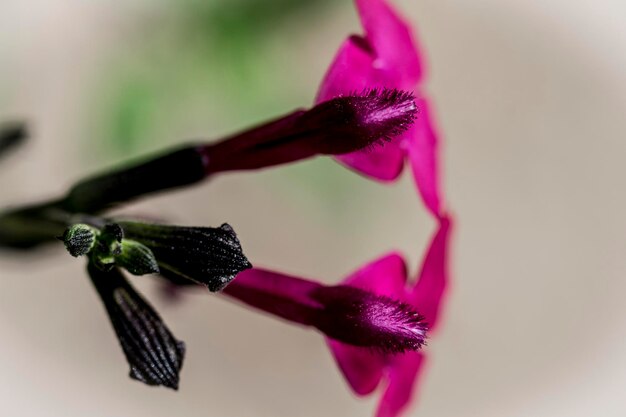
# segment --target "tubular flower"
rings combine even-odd
[[[447,260],[448,252],[447,248],[451,225],[449,219],[443,218],[423,261],[420,273],[414,282],[408,282],[406,264],[401,255],[394,253],[384,256],[360,269],[348,277],[342,284],[363,289],[377,295],[400,300],[414,308],[422,314],[431,332],[436,328],[443,298],[448,281]],[[408,405],[417,386],[417,379],[426,355],[421,352],[407,352],[397,355],[390,355],[383,352],[363,350],[329,338],[328,342],[337,363],[353,391],[358,395],[364,396],[370,394],[380,385],[382,380],[386,380],[386,386],[377,410],[376,417],[395,417]]]
[[[380,142],[388,142],[411,127],[418,112],[413,93],[398,89],[367,88],[358,92],[324,101],[309,109],[301,109],[219,141],[184,145],[101,174],[89,177],[77,183],[62,197],[41,203],[17,208],[0,213],[0,246],[8,247],[29,248],[51,240],[65,229],[73,214],[95,214],[144,196],[194,184],[220,173],[232,171],[260,169],[293,162],[320,155],[343,155],[362,149],[375,149]],[[17,126],[0,130],[0,152],[25,137],[23,127]]]
[[[370,395],[378,386],[385,385],[378,407],[376,417],[396,417],[407,407],[417,388],[417,379],[426,357],[421,350],[428,333],[436,329],[448,282],[447,260],[451,221],[448,217],[443,217],[424,257],[420,272],[415,280],[409,280],[405,259],[399,253],[390,253],[367,264],[343,280],[340,285],[328,286],[313,281],[259,268],[253,268],[240,272],[235,280],[222,290],[222,294],[292,323],[313,327],[325,334],[330,349],[340,369],[352,390],[359,396]],[[169,284],[163,288],[165,296],[171,296],[179,286],[196,285],[180,275],[161,271]]]
[[[351,35],[341,46],[323,80],[316,101],[321,102],[369,88],[390,88],[414,91],[419,114],[414,124],[392,143],[372,150],[360,150],[335,157],[343,164],[366,176],[381,181],[392,181],[398,178],[407,159],[410,164],[418,189],[428,209],[437,217],[442,217],[444,209],[439,188],[437,149],[439,140],[431,116],[427,99],[419,87],[423,76],[423,68],[416,42],[409,27],[393,9],[383,0],[355,0],[365,35]]]
[[[259,169],[297,161],[319,155],[341,155],[365,148],[373,148],[381,141],[387,141],[409,129],[415,118],[417,110],[413,94],[395,89],[369,88],[358,93],[335,98],[319,104],[308,110],[299,110],[217,142],[188,145],[164,153],[127,167],[89,178],[76,184],[55,206],[72,213],[79,212],[94,213],[147,194],[190,185],[216,174],[230,171]]]
[[[446,264],[448,239],[451,226],[440,187],[438,150],[439,140],[429,108],[428,100],[420,88],[424,72],[416,41],[409,26],[385,0],[354,0],[364,31],[362,36],[352,35],[342,44],[325,76],[317,96],[318,103],[368,88],[395,88],[414,92],[419,113],[412,126],[384,147],[335,156],[338,161],[361,174],[379,181],[387,182],[396,180],[402,172],[406,160],[410,165],[417,188],[428,210],[438,221],[439,226],[424,261],[419,279],[414,287],[405,287],[406,275],[403,262],[396,254],[386,257],[362,269],[348,279],[345,284],[369,289],[373,292],[403,300],[418,309],[432,328],[435,324],[447,280]],[[367,395],[375,389],[384,377],[388,382],[377,412],[377,417],[396,417],[410,400],[424,357],[421,352],[406,353],[395,357],[381,355],[351,347],[330,339],[329,344],[341,369],[353,390],[359,395]]]
[[[222,293],[246,304],[291,322],[316,328],[327,336],[350,346],[373,348],[377,351],[387,353],[395,353],[419,350],[422,346],[426,336],[426,327],[423,317],[409,304],[399,299],[351,285],[326,286],[317,282],[262,269],[255,268],[242,272]]]

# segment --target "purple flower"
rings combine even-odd
[[[450,229],[450,219],[442,218],[440,226],[431,243],[416,281],[408,280],[405,259],[397,253],[391,253],[367,264],[346,278],[340,285],[328,286],[312,281],[258,268],[243,271],[221,293],[293,323],[316,328],[327,336],[328,343],[338,365],[355,393],[362,396],[370,394],[386,379],[387,383],[378,408],[377,417],[395,417],[407,406],[415,390],[415,383],[425,357],[420,350],[424,343],[427,327],[429,332],[437,326],[441,303],[447,284],[447,245]]]
[[[379,352],[392,354],[421,349],[424,342],[427,328],[423,318],[410,304],[401,299],[350,285],[328,286],[312,281],[258,268],[240,272],[236,279],[223,289],[222,293],[263,311],[291,322],[316,328],[327,336],[348,346],[363,348],[372,348]]]
[[[424,259],[419,275],[415,281],[408,281],[406,264],[402,256],[396,253],[384,256],[360,269],[348,277],[343,283],[380,295],[403,301],[413,307],[423,315],[431,333],[436,328],[441,306],[448,280],[447,262],[448,252],[448,242],[451,224],[449,218],[443,218]],[[377,412],[376,417],[395,417],[408,405],[414,393],[418,376],[426,355],[421,352],[408,352],[398,355],[390,355],[379,352],[358,349],[335,340],[329,339],[328,343],[339,366],[350,386],[357,395],[365,396],[371,393],[380,385],[384,378],[387,382]]]
[[[393,88],[414,91],[419,112],[416,122],[395,141],[385,146],[371,150],[361,150],[335,157],[342,163],[362,174],[380,181],[391,181],[397,179],[403,169],[404,161],[408,159],[419,191],[428,209],[437,217],[442,216],[444,209],[440,193],[437,156],[438,140],[425,95],[420,91],[419,84],[423,77],[423,68],[416,43],[409,27],[391,7],[382,0],[355,0],[361,21],[365,31],[364,36],[352,35],[341,46],[322,83],[317,98],[318,103],[354,92],[372,88]]]
[[[444,206],[440,184],[438,151],[439,141],[429,109],[428,101],[419,86],[424,72],[416,42],[408,25],[384,0],[354,0],[365,32],[363,36],[352,35],[342,44],[321,85],[316,102],[321,102],[368,88],[395,88],[414,91],[419,114],[411,127],[386,146],[370,150],[360,150],[335,157],[341,163],[368,177],[384,182],[396,180],[404,167],[405,161],[409,162],[418,190],[428,210],[437,218],[439,225],[423,264],[421,273],[415,285],[407,287],[405,263],[398,255],[392,254],[365,267],[347,279],[344,283],[408,302],[424,315],[431,328],[436,325],[438,312],[447,281],[447,248],[451,222]],[[369,395],[385,377],[388,382],[377,412],[377,417],[396,417],[410,400],[425,356],[420,352],[412,352],[397,356],[389,356],[357,349],[330,339],[329,344],[341,369],[353,390],[359,395]]]
[[[84,180],[72,187],[66,196],[53,203],[54,208],[60,208],[69,212],[95,213],[144,195],[193,184],[210,176],[229,171],[259,169],[297,161],[319,155],[341,155],[365,148],[373,148],[381,141],[387,141],[409,129],[415,118],[417,110],[413,94],[396,89],[370,88],[359,92],[328,100],[307,110],[299,110],[217,142],[187,145],[129,166]],[[11,237],[0,236],[0,241],[10,241]]]
[[[392,137],[399,135],[406,131],[414,121],[417,112],[413,94],[396,89],[370,88],[360,90],[359,94],[354,93],[322,102],[307,111],[301,110],[276,120],[213,144],[205,145],[200,150],[206,155],[205,175],[228,171],[257,169],[300,160],[320,154],[331,155],[345,154],[362,149],[373,149],[380,140],[390,142]]]

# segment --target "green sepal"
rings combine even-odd
[[[146,246],[138,242],[132,240],[124,239],[121,243],[121,253],[115,257],[115,263],[119,266],[124,268],[133,275],[139,275],[159,273],[159,267],[156,259],[152,251]]]

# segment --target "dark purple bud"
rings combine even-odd
[[[92,281],[105,306],[114,329],[130,367],[130,377],[149,385],[160,385],[177,390],[179,383],[179,375],[183,362],[185,351],[185,344],[174,337],[155,310],[137,293],[117,269],[104,271],[90,263],[88,267],[88,271]]]
[[[334,286],[325,286],[318,283],[256,268],[239,274],[236,280],[224,289],[223,293],[249,305],[294,323],[315,327],[329,337],[350,345],[377,349],[389,353],[397,353],[420,349],[425,341],[427,328],[422,316],[410,305],[395,299],[377,295],[361,289],[344,285]]]
[[[206,285],[210,291],[220,291],[233,280],[238,273],[252,266],[244,255],[239,241],[236,234],[230,225],[224,224],[218,228],[174,226],[123,221],[118,223],[124,231],[125,238],[145,245],[153,254],[161,270],[169,271],[199,283]]]

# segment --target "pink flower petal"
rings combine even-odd
[[[449,249],[449,239],[451,227],[451,220],[447,217],[441,217],[439,228],[434,236],[423,262],[422,268],[417,282],[410,295],[411,303],[426,319],[431,331],[435,327],[439,313],[443,296],[444,296],[448,280],[447,260]]]
[[[404,259],[398,252],[392,252],[367,264],[351,274],[342,283],[370,291],[377,295],[384,295],[396,299],[404,300],[405,294],[405,288],[407,277],[407,267]]]
[[[410,401],[414,393],[419,373],[425,358],[421,352],[411,352],[395,358],[389,369],[388,380],[388,384],[378,406],[376,417],[398,417]]]
[[[409,135],[413,138],[404,142],[407,144],[409,159],[416,184],[424,202],[427,207],[436,217],[440,216],[442,211],[438,160],[439,156],[438,151],[439,144],[437,135],[431,118],[427,101],[423,97],[416,102],[419,110],[419,115],[414,125],[404,134]]]
[[[386,143],[379,147],[369,150],[363,150],[335,157],[339,162],[358,173],[379,181],[386,182],[392,181],[398,178],[403,169],[405,153],[396,143],[400,141],[397,138],[394,142]]]
[[[386,86],[402,89],[413,90],[422,77],[422,68],[416,43],[413,38],[409,27],[392,8],[384,0],[355,0],[361,21],[366,33],[365,37],[374,52],[376,59],[372,66],[379,72],[383,72],[384,76],[377,76],[388,81]]]
[[[323,80],[315,102],[318,103],[332,99],[338,96],[350,94],[356,92],[360,92],[368,88],[375,87],[370,84],[373,74],[373,70],[372,66],[374,58],[367,42],[359,36],[353,35],[346,40],[341,46],[326,74]]]
[[[358,395],[363,396],[372,392],[378,385],[382,377],[385,364],[384,356],[379,353],[366,349],[352,346],[327,338],[327,342],[337,364],[351,388]]]

